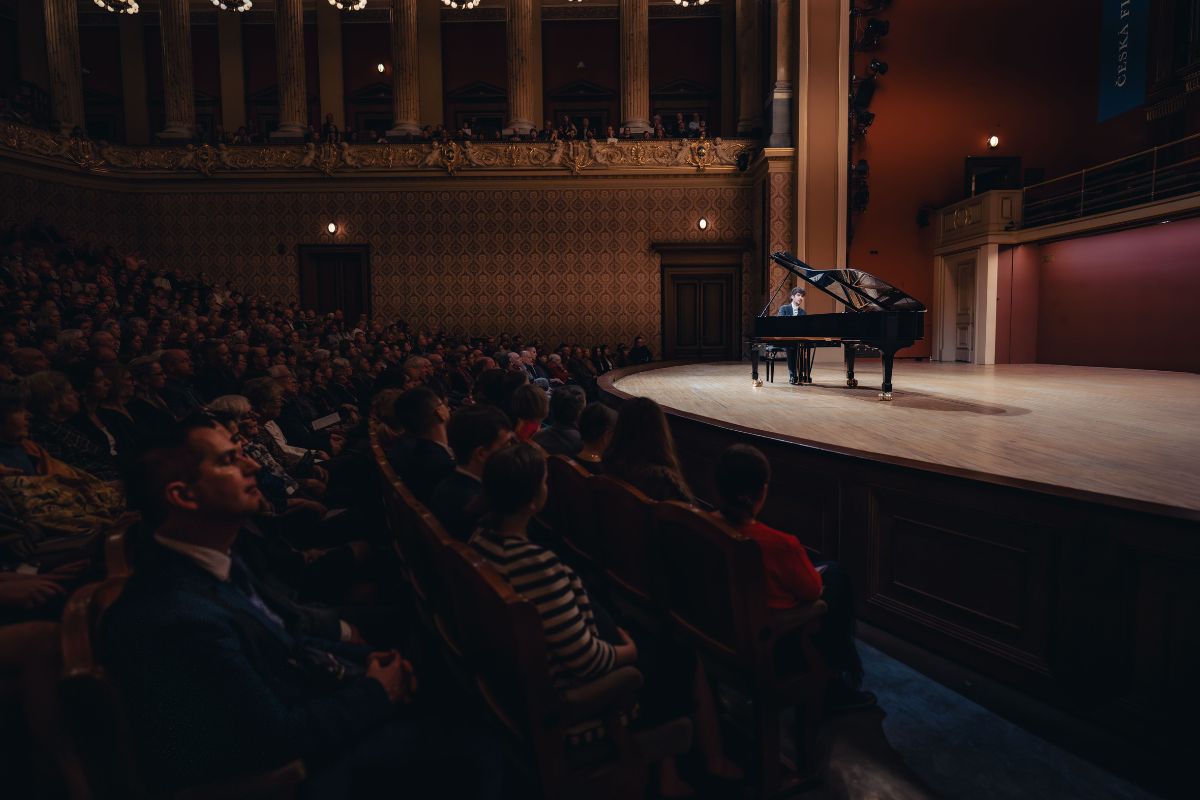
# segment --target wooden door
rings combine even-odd
[[[368,249],[366,245],[333,246],[316,245],[300,247],[300,301],[303,308],[316,310],[320,313],[343,310],[347,328],[352,327],[361,314],[370,314],[370,279]]]
[[[707,360],[730,360],[738,358],[739,296],[740,268],[732,266],[693,266],[682,265],[664,267],[663,276],[664,328],[663,333],[664,359]]]
[[[955,354],[955,361],[973,363],[973,344],[974,332],[973,323],[975,300],[975,260],[973,259],[955,264],[955,293],[956,297],[955,338],[956,345]]]

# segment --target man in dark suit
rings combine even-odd
[[[397,713],[414,698],[416,683],[412,667],[397,651],[371,651],[349,626],[339,625],[338,642],[312,610],[271,594],[241,560],[236,545],[241,528],[263,501],[254,479],[259,467],[224,430],[202,419],[189,421],[148,446],[133,462],[125,487],[153,535],[137,555],[134,574],[104,620],[102,650],[127,705],[140,763],[151,791],[160,793],[303,759],[311,774],[304,793],[314,797],[348,797],[356,780],[388,771],[400,786],[424,765],[449,757],[471,760],[478,783],[471,795],[496,796],[500,766],[488,747],[475,746],[463,731]]]
[[[781,306],[777,312],[777,316],[785,317],[805,315],[805,290],[797,285],[790,292],[790,302]],[[785,347],[789,377],[789,383],[793,385],[799,384],[800,380],[797,368],[797,346],[791,345]]]

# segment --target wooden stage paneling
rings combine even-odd
[[[614,404],[633,395],[650,396],[666,407],[689,480],[700,497],[711,498],[709,480],[715,456],[732,442],[751,442],[766,451],[775,471],[763,521],[795,534],[817,557],[842,560],[856,581],[862,618],[909,641],[1050,701],[1168,755],[1197,740],[1195,676],[1200,675],[1200,375],[1043,365],[988,367],[904,361],[896,365],[894,401],[878,401],[879,363],[858,364],[859,389],[846,389],[841,367],[816,365],[813,386],[790,387],[779,363],[775,383],[753,388],[748,363],[649,365],[603,375],[600,390]]]

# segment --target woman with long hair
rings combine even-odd
[[[617,423],[610,443],[603,456],[606,473],[626,481],[655,501],[676,500],[691,503],[694,497],[682,473],[671,433],[664,413],[658,403],[649,398],[641,397],[626,400],[619,409]]]

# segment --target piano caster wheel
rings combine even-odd
[[[892,401],[892,392],[881,392],[878,396],[879,401]]]
[[[857,379],[848,379],[846,382],[847,387],[851,388],[855,388],[859,385]]]
[[[760,378],[752,381],[753,387],[756,388],[760,388],[763,386],[763,382]]]

